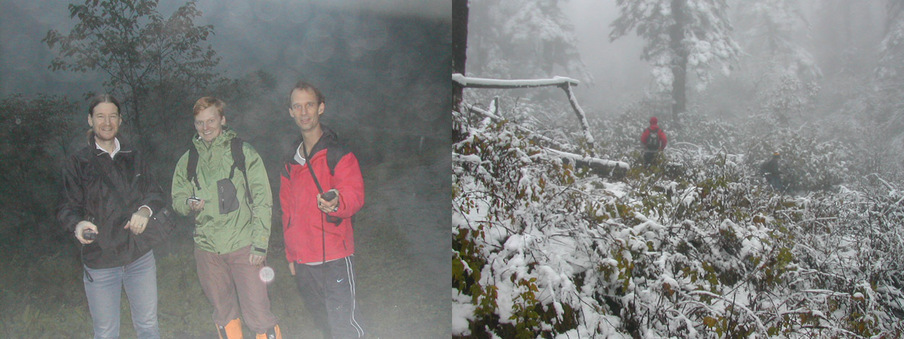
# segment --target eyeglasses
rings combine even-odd
[[[312,110],[316,108],[318,104],[314,102],[309,102],[304,104],[304,107],[300,104],[296,103],[291,105],[290,108],[291,109],[295,111],[302,111],[302,107],[305,110]]]

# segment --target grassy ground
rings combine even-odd
[[[398,162],[366,169],[367,203],[355,219],[358,300],[370,338],[428,338],[447,337],[451,334],[450,279],[448,257],[450,252],[449,231],[449,173],[444,166],[416,166]],[[82,274],[77,247],[70,243],[41,247],[39,254],[27,249],[28,239],[0,247],[0,322],[0,338],[87,338],[93,333],[82,281]],[[178,231],[169,243],[155,250],[157,256],[160,328],[164,338],[217,338],[211,318],[212,310],[199,285],[195,269],[190,232],[187,228]],[[281,228],[276,222],[271,237],[271,251],[268,262],[276,270],[276,278],[270,286],[271,308],[278,318],[286,338],[319,338],[319,332],[305,310],[285,261]],[[122,305],[122,338],[135,338],[125,296]]]

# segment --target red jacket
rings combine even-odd
[[[354,238],[351,218],[364,204],[364,185],[358,161],[353,153],[346,151],[344,146],[340,144],[332,131],[324,127],[324,133],[303,165],[291,158],[284,166],[280,186],[280,199],[287,260],[291,262],[306,263],[328,261],[354,255]],[[307,167],[311,165],[324,192],[334,188],[338,190],[340,202],[338,211],[329,214],[343,219],[338,226],[326,220],[326,214],[318,209],[316,196],[319,192]],[[328,158],[332,161],[337,161],[332,174],[328,165]]]
[[[657,125],[654,124],[644,130],[641,137],[641,141],[642,145],[647,145],[647,141],[652,130],[659,134],[658,135],[660,140],[660,145],[658,149],[662,150],[666,147],[667,141],[666,136],[662,129]]]

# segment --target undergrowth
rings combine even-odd
[[[659,166],[632,169],[620,180],[595,177],[556,157],[506,122],[493,122],[455,112],[453,150],[453,335],[460,337],[553,337],[559,334],[582,337],[687,337],[692,338],[768,336],[793,337],[898,337],[904,334],[900,261],[904,248],[897,226],[904,224],[904,208],[898,204],[904,195],[895,185],[878,179],[840,185],[842,177],[850,181],[850,173],[828,167],[834,157],[826,155],[791,174],[809,179],[796,182],[794,195],[772,190],[759,181],[755,166],[744,155],[723,151],[675,150]],[[826,151],[814,143],[799,143],[817,153]]]

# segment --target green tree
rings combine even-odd
[[[76,72],[101,71],[110,76],[104,84],[105,90],[117,96],[123,101],[126,121],[130,122],[136,134],[141,135],[143,130],[161,123],[167,128],[167,117],[144,116],[144,113],[163,112],[163,110],[146,110],[146,105],[152,100],[168,99],[171,103],[187,100],[220,78],[213,68],[219,63],[219,58],[211,47],[203,44],[214,31],[212,25],[195,26],[194,19],[202,14],[193,0],[179,7],[169,18],[164,18],[157,10],[158,0],[85,0],[83,4],[69,4],[70,18],[78,18],[78,22],[66,35],[51,29],[42,41],[57,54],[49,67],[53,71],[59,70]]]

